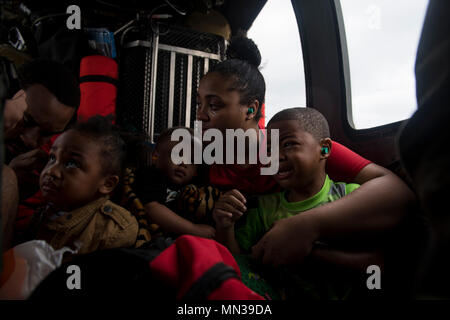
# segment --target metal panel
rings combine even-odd
[[[175,66],[176,54],[175,52],[171,52],[170,56],[169,83],[169,94],[168,111],[168,115],[167,124],[168,128],[172,127],[173,125],[174,101],[175,77]]]
[[[153,30],[144,26],[143,28],[135,28],[133,32],[127,33],[127,37],[123,39],[124,46],[121,61],[121,73],[126,83],[121,83],[119,112],[126,125],[135,131],[147,133],[152,143],[165,128],[176,126],[184,126],[191,127],[195,119],[196,91],[201,77],[216,63],[225,55],[225,43],[222,37],[214,35],[176,27],[171,28],[168,33],[153,34]]]
[[[144,131],[148,134],[149,130],[149,123],[148,118],[149,120],[150,100],[151,77],[152,73],[151,62],[152,62],[151,55],[151,51],[147,50],[145,52],[144,68],[143,99],[143,111],[142,126]]]
[[[205,58],[212,59],[220,60],[220,56],[217,54],[213,54],[196,50],[189,49],[178,47],[161,44],[159,46],[160,50],[175,51],[173,52],[189,55]]]
[[[151,75],[151,84],[149,100],[150,100],[150,107],[148,121],[148,129],[147,133],[152,143],[154,142],[154,125],[155,103],[156,92],[157,70],[158,52],[158,48],[159,36],[157,32],[153,36],[152,58]]]
[[[208,72],[209,68],[209,60],[210,59],[206,58],[204,60],[204,70],[203,74],[206,74]]]
[[[155,107],[155,115],[153,123],[154,125],[154,140],[157,141],[158,136],[164,129],[168,127],[168,114],[170,83],[170,61],[171,53],[167,51],[158,50],[158,62],[157,73]]]
[[[186,103],[185,107],[186,111],[185,118],[185,125],[186,127],[190,127],[191,108],[192,90],[192,75],[193,57],[192,55],[188,55],[188,59],[187,72],[186,77],[187,75],[186,94]]]
[[[152,48],[152,43],[150,41],[140,40],[134,40],[136,41],[132,41],[124,45],[124,48],[143,47]]]
[[[197,50],[188,49],[180,47],[173,46],[162,44],[158,44],[158,49],[163,50],[189,55],[210,59],[220,60],[220,56],[221,55],[204,52]],[[124,46],[125,48],[140,47],[145,47],[152,48],[152,43],[148,41],[140,40],[136,40],[129,43],[128,43]]]

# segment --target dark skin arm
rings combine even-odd
[[[312,250],[310,255],[311,257],[327,264],[330,264],[344,269],[358,272],[362,273],[366,272],[368,266],[373,265],[378,265],[383,271],[384,265],[384,257],[382,251],[347,251],[336,249],[314,246]]]
[[[246,201],[245,197],[236,189],[229,191],[222,195],[215,205],[213,213],[213,217],[216,223],[216,240],[224,245],[229,249],[232,254],[240,254],[240,248],[235,238],[234,227],[236,222],[244,213],[247,209],[245,205]]]
[[[13,169],[17,177],[18,184],[19,188],[19,195],[21,201],[28,198],[35,194],[39,189],[39,175],[34,171],[41,172],[45,166],[48,160],[48,154],[44,150],[38,149],[33,150],[19,155],[10,161],[9,167]]]
[[[273,226],[253,248],[253,256],[257,259],[261,259],[263,263],[276,266],[300,263],[312,250],[314,242],[320,239],[337,237],[349,235],[358,236],[369,236],[383,233],[394,228],[403,218],[410,207],[415,201],[415,196],[402,180],[388,170],[375,164],[369,164],[355,177],[354,182],[362,186],[350,194],[338,200],[310,210],[295,216],[277,221]]]
[[[152,202],[148,203],[144,206],[146,212],[149,216],[152,221],[160,226],[164,231],[181,235],[188,234],[208,238],[215,238],[215,229],[210,226],[202,224],[195,224],[190,221],[183,218],[165,206],[155,201]]]
[[[12,238],[14,231],[14,222],[16,217],[18,206],[19,196],[18,191],[17,180],[14,171],[6,165],[3,165],[2,170],[2,174],[1,195],[2,199],[1,204],[1,227],[2,231],[1,233],[2,237],[3,251],[5,251],[11,247],[12,242]]]

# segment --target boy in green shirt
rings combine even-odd
[[[249,210],[244,224],[236,230],[235,235],[238,245],[246,252],[251,250],[252,246],[256,244],[259,240],[271,227],[278,220],[289,217],[331,201],[333,201],[342,197],[359,187],[359,185],[355,184],[335,183],[326,175],[323,185],[319,192],[307,199],[296,202],[290,202],[286,199],[289,197],[289,190],[285,190],[279,193],[272,194],[259,197],[258,202],[258,207]]]
[[[230,251],[236,255],[243,251],[248,252],[271,227],[277,221],[332,201],[339,199],[360,186],[355,184],[336,183],[330,180],[325,171],[325,165],[332,148],[328,124],[324,116],[314,109],[308,108],[290,108],[277,113],[270,121],[268,125],[268,130],[279,129],[279,171],[274,177],[283,190],[282,192],[266,195],[259,197],[257,208],[250,209],[243,218],[241,212],[245,210],[246,200],[238,190],[233,190],[224,195],[230,198],[216,204],[213,214],[216,224],[216,240],[227,246]],[[235,222],[242,218],[246,219],[235,231]],[[268,144],[272,143],[269,138]]]

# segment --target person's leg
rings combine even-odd
[[[18,187],[16,175],[12,169],[5,165],[3,165],[2,173],[1,194],[2,199],[1,204],[1,217],[2,239],[3,251],[5,251],[11,247],[13,234],[14,222],[16,217],[18,206],[19,197],[18,192]]]

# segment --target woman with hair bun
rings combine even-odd
[[[265,126],[260,124],[265,97],[266,88],[264,78],[258,68],[261,62],[261,56],[256,45],[252,40],[242,36],[233,37],[227,50],[227,60],[219,63],[212,68],[200,81],[197,98],[198,107],[197,112],[197,120],[202,121],[202,131],[212,128],[220,130],[225,136],[225,129],[257,130]],[[248,164],[240,165],[215,165],[210,166],[209,173],[209,183],[224,190],[238,189],[247,195],[255,195],[267,193],[278,187],[271,176],[264,176],[260,175],[261,164],[253,165]],[[248,143],[246,153],[248,154]]]
[[[276,265],[299,263],[313,251],[313,243],[322,238],[381,233],[391,229],[398,225],[414,200],[414,195],[402,180],[388,170],[371,162],[334,141],[332,151],[327,163],[326,171],[332,180],[360,184],[360,188],[346,197],[295,216],[277,221],[272,228],[253,248],[253,257],[261,259],[265,263]],[[228,59],[215,65],[200,81],[197,99],[198,103],[197,120],[202,121],[202,130],[213,128],[218,129],[224,133],[226,129],[258,130],[265,93],[265,83],[264,78],[258,69],[261,61],[261,56],[255,42],[245,37],[239,36],[231,39],[227,54]],[[278,187],[272,177],[260,175],[261,164],[227,165],[213,164],[209,169],[209,183],[227,192],[216,202],[216,208],[232,208],[244,214],[249,196],[265,194],[276,191]]]

